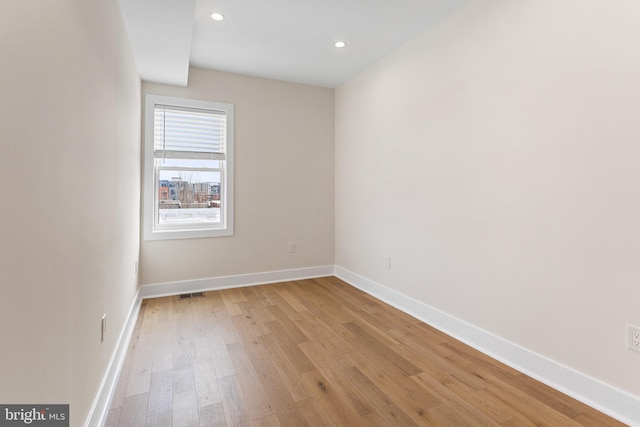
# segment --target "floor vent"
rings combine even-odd
[[[203,292],[197,292],[193,293],[190,293],[178,295],[180,300],[189,298],[198,297],[203,297],[205,296]]]

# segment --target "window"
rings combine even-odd
[[[233,235],[233,105],[152,95],[145,95],[145,149],[143,222],[145,240],[223,236]]]

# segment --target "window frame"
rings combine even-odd
[[[234,235],[233,212],[234,188],[233,184],[234,146],[234,105],[216,102],[183,98],[146,94],[144,101],[144,156],[143,179],[143,240],[154,240],[200,238],[226,236]],[[159,214],[158,200],[159,194],[158,187],[160,170],[202,170],[211,171],[216,168],[197,168],[173,166],[155,166],[154,145],[154,114],[156,106],[165,106],[206,110],[222,111],[226,112],[226,141],[225,150],[226,158],[223,162],[223,167],[219,167],[221,175],[220,186],[220,223],[215,225],[209,224],[181,224],[160,226],[158,222]]]

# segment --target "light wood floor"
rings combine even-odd
[[[333,277],[238,289],[206,292],[204,297],[179,300],[177,296],[144,300],[108,418],[106,426],[416,426],[617,426],[622,424],[486,356]]]

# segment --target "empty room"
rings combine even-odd
[[[383,1],[80,0],[2,0],[0,18],[0,177],[3,205],[0,218],[0,425],[120,426],[640,426],[640,3],[634,0],[415,0]]]

